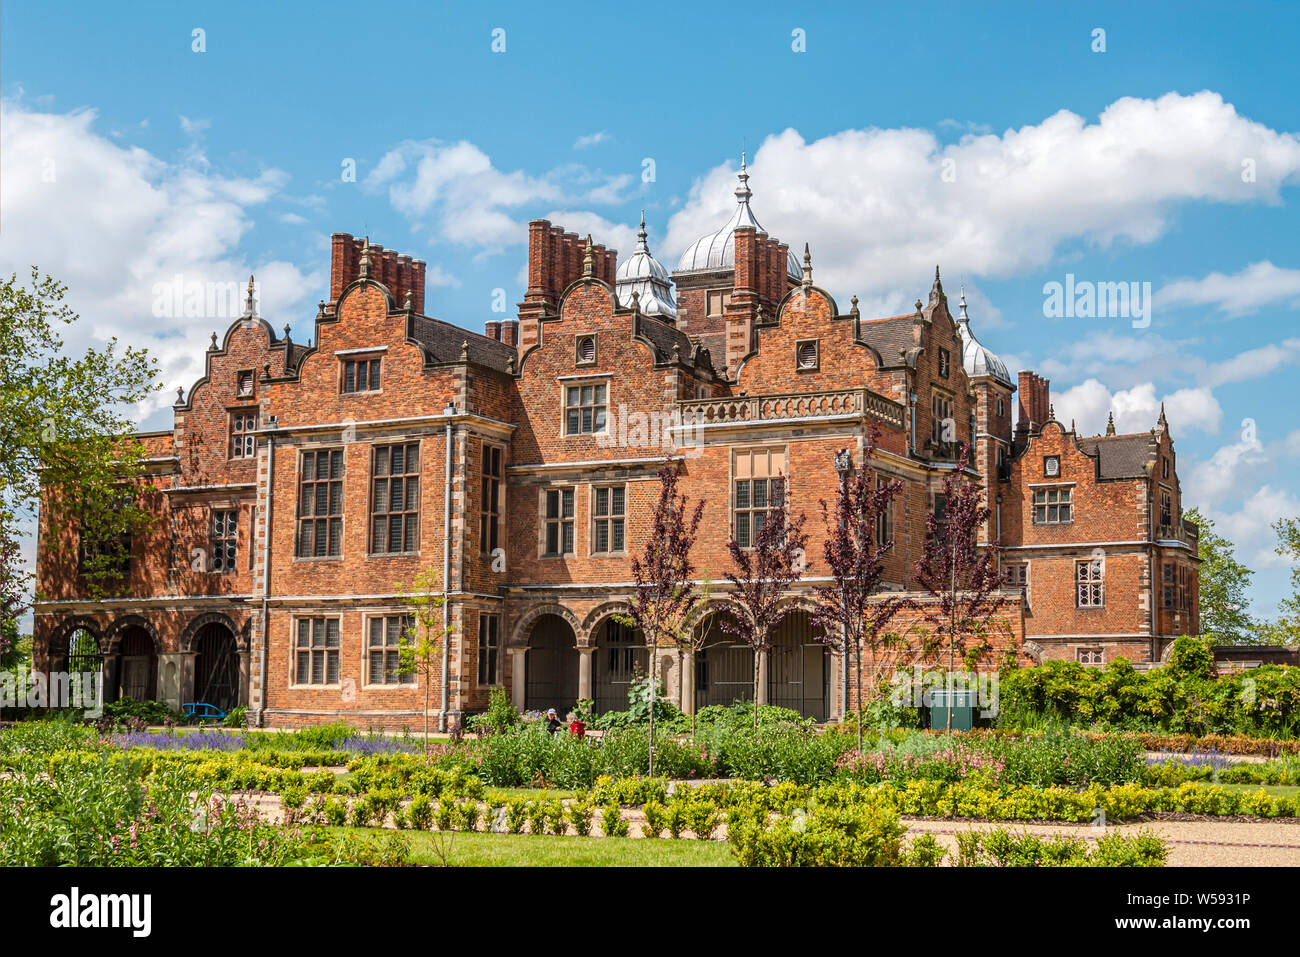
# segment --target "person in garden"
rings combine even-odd
[[[546,718],[546,724],[548,733],[553,734],[559,729],[563,727],[563,723],[558,719],[556,709],[552,708],[547,711]]]

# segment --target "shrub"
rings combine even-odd
[[[799,866],[887,866],[901,863],[903,828],[897,811],[886,803],[864,803],[842,808],[818,807],[811,812],[779,817],[767,826],[753,818],[739,820],[728,836],[734,855],[742,866],[786,867]]]
[[[231,709],[223,720],[222,725],[227,728],[244,728],[247,724],[247,706],[243,705],[239,705]]]
[[[720,822],[718,813],[714,804],[706,800],[690,800],[685,807],[685,817],[687,826],[700,840],[711,840]]]
[[[412,828],[419,830],[429,830],[433,822],[433,812],[432,801],[427,795],[417,794],[409,803],[406,810],[407,818]]]
[[[508,829],[511,834],[518,834],[522,833],[530,808],[530,802],[520,797],[514,797],[509,800],[506,806],[507,816],[506,820]]]
[[[630,832],[629,822],[622,815],[622,809],[620,805],[614,803],[610,803],[603,806],[601,810],[601,820],[603,833],[608,837],[627,837]]]
[[[933,834],[927,833],[922,833],[904,845],[901,863],[906,866],[925,867],[934,867],[939,866],[947,855],[947,851],[943,848]]]
[[[660,838],[667,826],[666,809],[662,803],[653,800],[645,803],[643,810],[645,815],[644,836],[654,838]]]
[[[566,814],[569,823],[573,828],[578,836],[589,836],[591,827],[593,806],[588,796],[584,795],[569,803],[566,809]]]

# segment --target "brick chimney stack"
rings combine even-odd
[[[404,307],[407,293],[410,292],[412,307],[416,313],[424,313],[426,263],[375,244],[370,244],[371,277],[388,288],[399,308]],[[360,262],[364,241],[346,233],[334,233],[332,237],[330,301],[336,304],[344,288],[360,276]]]
[[[1019,376],[1017,433],[1036,432],[1049,417],[1050,401],[1049,385],[1050,381],[1030,371],[1020,371]]]
[[[536,220],[529,223],[528,281],[524,301],[519,304],[519,348],[529,348],[537,343],[540,329],[539,318],[545,315],[553,315],[558,306],[560,295],[567,286],[582,276],[586,239],[552,224],[547,220]],[[598,244],[593,246],[594,277],[614,286],[618,252]]]

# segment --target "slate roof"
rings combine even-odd
[[[1145,466],[1152,461],[1153,453],[1153,437],[1149,432],[1129,435],[1103,436],[1078,439],[1078,445],[1087,452],[1100,455],[1098,469],[1101,478],[1136,478],[1145,476]]]
[[[467,343],[470,362],[505,373],[508,364],[516,355],[515,348],[477,333],[466,330],[445,321],[417,314],[412,317],[412,336],[423,346],[432,361],[440,364],[460,361],[462,343]]]
[[[859,338],[878,352],[884,368],[894,368],[904,365],[904,361],[899,352],[913,348],[913,324],[914,314],[864,321],[859,324]]]

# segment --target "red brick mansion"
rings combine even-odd
[[[173,429],[143,434],[157,526],[134,541],[120,597],[91,601],[75,569],[41,548],[35,627],[38,662],[48,668],[102,666],[109,695],[248,707],[252,724],[284,726],[343,718],[365,727],[419,727],[424,711],[424,680],[397,673],[397,645],[408,609],[401,592],[426,568],[437,572],[451,634],[430,698],[441,722],[487,707],[490,688],[505,687],[519,708],[565,707],[592,698],[598,711],[623,707],[630,676],[649,667],[647,647],[616,619],[631,589],[630,556],[642,546],[666,454],[684,462],[683,492],[706,503],[694,564],[715,583],[729,567],[727,540],[748,542],[775,478],[789,476],[789,507],[808,513],[810,567],[755,683],[750,652],[716,629],[694,660],[666,650],[656,666],[669,696],[687,708],[747,698],[788,706],[824,720],[842,711],[841,660],[816,641],[806,605],[809,588],[822,583],[820,499],[834,497],[837,450],[861,451],[873,426],[882,434],[873,467],[905,485],[879,535],[895,541],[888,578],[905,591],[958,444],[969,443],[993,514],[985,535],[1000,542],[1010,633],[1027,660],[1159,662],[1176,636],[1198,631],[1196,528],[1184,520],[1172,436],[1163,413],[1148,433],[1084,436],[1054,418],[1046,380],[1024,371],[1015,382],[1002,362],[974,337],[963,297],[954,315],[937,270],[927,299],[906,315],[871,319],[817,287],[807,250],[801,260],[756,221],[743,165],[732,217],[689,247],[671,273],[650,254],[644,224],[629,259],[543,220],[529,223],[528,285],[516,319],[488,322],[483,334],[425,314],[425,263],[341,233],[333,235],[330,292],[304,345],[259,316],[251,285],[243,316],[207,347],[205,375],[175,401]],[[76,533],[42,524],[42,540]]]

